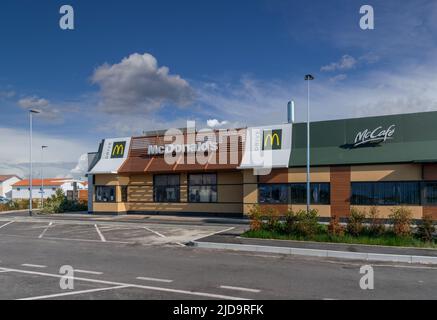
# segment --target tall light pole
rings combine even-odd
[[[41,147],[41,208],[43,208],[44,204],[44,188],[43,171],[43,153],[44,149],[48,148],[49,147],[44,145],[42,146]]]
[[[307,94],[308,92],[307,101],[307,210],[308,214],[310,212],[311,200],[311,190],[310,169],[310,81],[314,80],[314,76],[310,75],[312,74],[308,74],[306,75],[305,76],[305,81],[307,81],[308,87],[307,86],[308,89]]]
[[[33,124],[32,122],[33,118],[33,114],[37,114],[41,112],[36,110],[32,109],[30,110],[29,111],[30,131],[30,147],[29,145],[30,151],[30,159],[29,186],[29,215],[32,216],[32,201],[33,183],[32,178],[33,180],[33,173],[32,175],[33,165],[32,153],[33,135]]]

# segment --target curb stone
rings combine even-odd
[[[304,256],[319,257],[357,260],[387,262],[393,262],[415,264],[433,264],[437,265],[437,257],[387,254],[353,252],[316,249],[310,249],[286,247],[263,246],[259,245],[247,245],[239,244],[219,243],[194,241],[189,245],[200,248],[232,250],[236,251],[257,252]]]

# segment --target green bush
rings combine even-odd
[[[248,214],[250,221],[250,230],[254,231],[258,231],[262,229],[263,228],[262,215],[261,207],[258,205],[253,205],[250,209]]]
[[[434,238],[433,234],[435,233],[436,229],[433,221],[431,216],[429,215],[425,215],[427,216],[424,216],[421,222],[418,226],[417,231],[417,237],[426,242],[432,242]]]
[[[412,235],[411,222],[412,213],[411,210],[404,207],[401,207],[393,209],[390,211],[392,212],[389,217],[391,221],[392,225],[392,230],[395,235],[401,237],[409,237]]]
[[[347,233],[353,236],[358,236],[362,234],[365,228],[364,229],[364,224],[366,217],[366,213],[365,211],[361,211],[355,208],[352,208],[350,214],[346,228]]]
[[[46,200],[44,203],[43,213],[58,213],[83,211],[87,211],[87,202],[74,201],[68,200],[61,189],[58,189],[54,195]]]
[[[318,211],[313,209],[309,211],[301,210],[294,214],[287,214],[289,221],[287,224],[287,230],[291,231],[291,233],[302,236],[306,237],[310,237],[320,232],[321,225],[319,223],[319,218]]]
[[[344,228],[340,223],[339,218],[336,216],[332,216],[330,220],[330,222],[328,226],[328,234],[332,237],[340,237],[344,236]]]
[[[282,225],[279,220],[279,214],[277,210],[272,208],[267,208],[262,213],[266,220],[267,221],[263,224],[263,228],[264,230],[273,231],[281,231],[282,229]]]
[[[370,221],[369,226],[369,234],[374,236],[378,236],[382,235],[386,233],[386,229],[385,224],[384,224],[382,219],[380,218],[378,209],[375,207],[371,207],[370,211],[368,216]]]

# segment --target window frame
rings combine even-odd
[[[180,174],[154,174],[153,177],[153,203],[181,203],[180,191],[181,189],[181,178]],[[170,201],[169,202],[167,198],[166,201],[157,201],[156,194],[156,188],[158,188],[159,187],[175,187],[177,190],[176,195],[177,193],[177,196],[175,200]],[[163,176],[168,176],[166,177],[173,176],[178,177],[178,182],[180,182],[176,185],[172,185],[168,184],[168,177],[167,180],[167,184],[158,186],[156,184],[156,178],[159,177],[165,177]]]
[[[187,179],[187,202],[190,203],[218,203],[218,175],[215,171],[215,173],[189,173]],[[215,188],[216,196],[216,200],[214,201],[191,201],[190,196],[190,188],[193,187],[213,187]],[[192,181],[191,177],[194,176],[198,176],[201,175],[202,177],[202,184],[192,184],[191,181]],[[215,177],[215,183],[205,183],[203,182],[204,178],[207,175],[214,175]]]
[[[258,203],[262,205],[281,205],[285,204],[294,205],[302,205],[306,204],[306,183],[305,182],[301,183],[258,183]],[[261,190],[263,186],[285,186],[287,189],[287,198],[285,201],[271,202],[261,202]],[[331,205],[331,182],[311,182],[311,192],[316,185],[323,185],[328,186],[328,201],[324,202],[324,201],[315,202],[311,193],[311,205]],[[296,185],[301,185],[305,186],[304,200],[301,201],[293,199],[292,196],[293,192],[292,191],[293,186],[298,186]]]
[[[117,203],[117,197],[116,190],[116,186],[112,186],[96,185],[94,191],[94,199],[95,203]],[[98,192],[97,191],[98,188],[104,188],[113,189],[114,193],[114,200],[112,201],[102,201],[97,199]]]
[[[379,206],[383,207],[398,206],[422,206],[424,202],[424,194],[423,181],[412,180],[402,181],[351,181],[350,200],[350,204],[353,206]],[[403,197],[402,194],[397,195],[400,201],[395,203],[389,203],[387,200],[382,203],[378,202],[379,196],[378,199],[375,195],[376,190],[375,189],[376,185],[382,186],[380,185],[399,184],[415,184],[418,188],[418,194],[416,194],[417,198],[417,202],[405,202],[401,201]],[[371,202],[365,203],[357,203],[354,201],[353,184],[371,184],[372,193],[370,198],[372,199]]]

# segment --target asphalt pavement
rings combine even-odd
[[[112,219],[101,221],[53,217],[0,216],[0,299],[219,299],[437,299],[437,268],[430,266],[378,263],[372,264],[374,272],[374,290],[362,290],[359,282],[363,275],[359,272],[364,262],[346,261],[323,258],[311,258],[270,254],[203,249],[186,246],[188,242],[221,233],[240,232],[238,228],[245,228],[244,224],[194,222],[183,224],[177,219],[166,219],[161,224],[157,218],[152,222],[122,222]],[[60,285],[73,279],[73,288],[64,288]],[[72,270],[73,274],[60,271]]]

